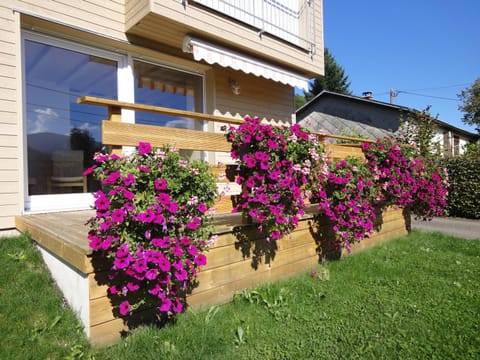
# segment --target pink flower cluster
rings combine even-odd
[[[277,127],[261,124],[259,119],[246,117],[244,123],[237,128],[231,126],[226,135],[228,141],[232,143],[231,157],[239,162],[237,181],[243,187],[235,211],[240,211],[249,215],[254,222],[258,223],[258,229],[266,235],[267,240],[280,238],[284,234],[291,232],[298,224],[299,218],[304,214],[305,202],[306,197],[302,189],[309,179],[313,169],[320,160],[323,149],[318,143],[315,136],[310,134],[297,125],[289,127]]]
[[[447,203],[448,189],[449,185],[447,172],[445,168],[439,168],[432,163],[426,160],[423,160],[418,163],[415,169],[416,187],[416,193],[414,194],[412,203],[410,207],[412,212],[417,219],[426,220],[430,220],[434,217],[439,216],[444,216]]]
[[[379,190],[377,201],[401,207],[406,207],[410,205],[412,201],[412,193],[416,193],[416,184],[413,172],[412,170],[416,167],[419,161],[414,155],[412,150],[408,154],[408,148],[402,147],[392,139],[386,138],[379,140],[374,144],[368,143],[363,143],[362,147],[369,166]]]
[[[332,248],[337,249],[342,245],[349,253],[351,243],[360,241],[373,233],[373,223],[376,217],[373,202],[375,195],[373,188],[373,182],[366,166],[362,160],[352,157],[348,157],[344,160],[334,161],[328,161],[328,174],[318,174],[314,183],[312,201],[318,202],[318,206],[319,212],[327,217],[333,224],[332,228],[337,236],[334,242],[331,244]]]
[[[448,193],[448,179],[445,169],[440,169],[425,160],[415,156],[415,147],[407,146],[401,146],[391,138],[379,139],[375,144],[365,143],[361,145],[378,189],[377,200],[386,204],[410,209],[416,217],[426,220],[443,215]]]
[[[119,312],[124,316],[144,304],[155,304],[161,313],[170,316],[183,310],[185,303],[185,296],[200,267],[206,264],[206,257],[202,252],[206,250],[211,230],[206,226],[208,209],[213,203],[216,197],[216,187],[214,178],[207,171],[207,165],[191,164],[177,153],[153,150],[149,143],[139,143],[138,152],[127,158],[98,154],[95,158],[97,164],[86,172],[93,172],[105,190],[96,192],[94,206],[97,214],[88,221],[90,228],[88,236],[90,247],[111,264],[109,279],[111,283],[109,289],[110,295],[120,297],[121,301]]]

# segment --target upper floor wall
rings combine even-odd
[[[223,0],[198,0],[194,1],[164,0],[126,0],[125,11],[126,32],[128,36],[139,37],[155,41],[175,49],[181,49],[186,35],[194,36],[259,59],[278,66],[284,67],[309,78],[324,75],[323,52],[323,12],[321,0],[247,0],[243,1]]]
[[[292,84],[277,80],[286,73],[307,77],[307,70],[289,64],[288,55],[277,61],[257,54],[236,44],[210,37],[190,26],[189,34],[230,50],[232,56],[248,58],[255,64],[264,64],[263,75],[273,67],[278,71],[266,77],[199,60],[182,49],[183,32],[178,43],[172,43],[168,32],[177,37],[180,28],[173,28],[160,16],[153,27],[140,36],[126,31],[125,18],[128,4],[131,12],[140,11],[151,4],[141,0],[127,4],[125,0],[2,0],[0,4],[0,143],[0,230],[14,228],[14,217],[28,211],[47,211],[88,207],[91,201],[89,194],[48,187],[53,171],[54,151],[71,150],[70,130],[78,126],[87,129],[96,140],[101,121],[106,115],[79,108],[75,97],[85,95],[101,96],[97,90],[104,79],[110,79],[109,85],[103,88],[111,90],[110,95],[102,96],[129,102],[147,103],[145,97],[157,105],[175,107],[168,99],[176,98],[180,107],[210,114],[252,115],[282,123],[291,122],[294,111],[294,89]],[[276,43],[304,54],[308,51],[272,35],[262,35],[261,43]],[[122,119],[128,122],[146,122],[127,110]],[[184,86],[186,79],[195,79],[193,88]],[[172,126],[180,126],[177,119],[172,119]],[[157,73],[151,73],[149,69],[163,69]],[[98,68],[110,69],[103,74]],[[251,30],[243,22],[242,29]],[[156,33],[167,33],[163,38]],[[228,22],[238,24],[229,17]],[[171,0],[164,0],[158,7]],[[219,26],[216,33],[223,33]],[[188,6],[188,17],[192,14]],[[51,141],[53,135],[58,141]]]

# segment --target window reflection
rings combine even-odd
[[[138,103],[171,108],[175,109],[199,112],[203,112],[202,81],[202,77],[172,69],[139,61],[134,61],[135,79],[135,102]],[[141,112],[136,112],[135,123],[192,129],[198,129],[201,127],[199,122],[191,119],[181,117],[177,117]]]
[[[100,107],[76,104],[77,97],[87,95],[113,99],[117,99],[117,62],[103,58],[32,41],[25,40],[26,114],[29,195],[92,191],[95,186],[92,182],[85,188],[81,174],[84,168],[90,165],[93,153],[101,148],[101,121],[107,117],[107,109]]]

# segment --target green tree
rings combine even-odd
[[[427,158],[435,157],[439,156],[441,152],[439,143],[433,141],[435,134],[435,123],[438,117],[433,117],[430,113],[430,106],[427,106],[425,110],[420,111],[413,109],[406,113],[402,113],[400,126],[395,135],[396,140],[401,143],[407,144],[411,144],[415,143],[417,147],[418,155]]]
[[[295,109],[298,109],[304,105],[307,101],[305,97],[306,96],[304,96],[297,94],[295,96]]]
[[[351,82],[349,81],[344,69],[336,61],[327,48],[324,48],[324,57],[325,75],[319,78],[315,78],[310,84],[310,88],[308,92],[304,92],[306,99],[310,100],[323,90],[346,94],[351,94],[350,87]]]
[[[463,157],[469,159],[475,159],[480,160],[480,140],[476,142],[469,143],[464,146],[464,151]]]
[[[464,103],[457,108],[464,113],[462,121],[466,124],[475,126],[476,125],[478,126],[476,130],[480,132],[480,78],[477,78],[470,88],[463,89],[457,97]]]

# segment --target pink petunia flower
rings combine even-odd
[[[124,222],[123,221],[125,217],[125,211],[122,209],[115,209],[112,214],[112,221],[118,223]]]
[[[158,276],[158,269],[154,268],[153,268],[151,269],[150,269],[146,272],[145,277],[149,280],[155,280]]]
[[[131,309],[131,307],[128,301],[124,301],[120,304],[119,309],[119,311],[122,316],[125,316],[130,313]]]
[[[167,181],[165,179],[161,178],[159,179],[155,179],[154,181],[154,185],[156,190],[163,191],[167,189],[168,185]]]
[[[178,313],[182,312],[183,308],[183,305],[179,299],[177,298],[173,306],[173,311],[174,313]]]
[[[194,260],[195,264],[198,266],[202,266],[206,265],[207,261],[207,259],[205,255],[203,254],[197,254],[197,255]]]
[[[138,147],[138,152],[140,156],[143,156],[150,153],[152,150],[151,144],[147,142],[139,142]]]

